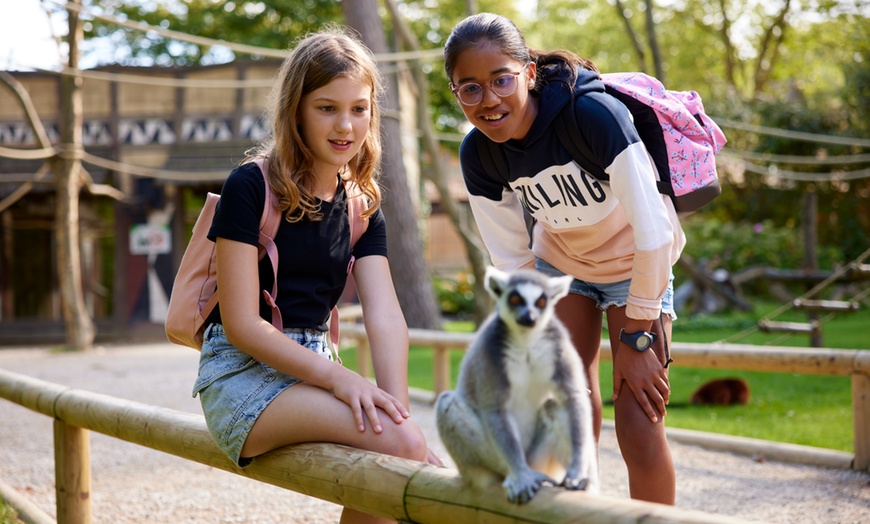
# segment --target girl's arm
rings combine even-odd
[[[397,299],[390,272],[387,258],[378,254],[361,258],[355,261],[353,272],[354,279],[363,309],[364,324],[369,339],[374,370],[378,386],[402,402],[405,406],[409,406],[408,387],[408,350],[409,342],[407,325]],[[444,462],[429,448],[427,462],[444,468]],[[406,409],[406,417],[410,414]]]
[[[291,340],[259,315],[259,282],[257,246],[218,237],[216,242],[218,285],[220,292],[221,316],[228,339],[234,345],[258,361],[266,364],[277,370],[329,391],[352,408],[358,430],[365,431],[364,412],[377,433],[381,431],[377,408],[381,408],[398,423],[408,416],[404,402],[371,384],[366,379],[336,363],[322,357]]]
[[[518,197],[504,180],[497,180],[488,174],[481,161],[481,156],[478,150],[478,140],[474,137],[480,134],[480,130],[474,130],[464,139],[460,149],[460,163],[472,213],[493,265],[502,270],[508,271],[523,268],[534,268],[535,257],[529,246],[530,240],[524,217],[523,207]]]
[[[524,218],[522,205],[511,189],[505,188],[498,202],[485,196],[479,196],[469,191],[469,203],[480,233],[494,266],[505,271],[521,269],[533,269],[535,265],[535,256],[529,246],[530,239]]]
[[[373,367],[378,385],[408,406],[408,382],[407,378],[409,341],[407,325],[395,292],[387,258],[383,256],[366,256],[355,261],[353,272],[354,280],[363,310],[363,318],[371,349]]]

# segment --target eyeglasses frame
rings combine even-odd
[[[466,82],[457,86],[450,82],[449,86],[454,95],[461,104],[469,107],[479,105],[483,100],[483,95],[481,93],[481,98],[478,102],[470,104],[463,101],[458,94],[458,92],[461,88],[472,84],[480,86],[482,93],[484,89],[488,89],[500,98],[504,98],[513,95],[516,91],[518,83],[515,86],[514,91],[506,95],[501,95],[492,89],[492,82],[501,77],[507,75],[512,75],[516,78],[526,70],[528,66],[527,62],[519,71],[511,72],[499,73],[483,83],[473,82]]]

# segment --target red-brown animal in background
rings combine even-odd
[[[717,405],[721,406],[734,405],[746,405],[750,397],[750,390],[748,384],[745,380],[738,378],[724,378],[709,381],[698,388],[693,394],[690,399],[691,404],[698,405]]]

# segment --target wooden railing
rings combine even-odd
[[[671,345],[671,355],[681,367],[687,367],[838,376],[851,376],[851,382],[854,425],[854,458],[851,465],[856,470],[870,470],[870,350],[854,350],[761,346],[730,344],[694,344],[677,342]],[[410,344],[433,348],[433,367],[435,395],[451,387],[450,350],[466,350],[473,337],[472,333],[450,333],[431,330],[409,329]],[[363,324],[343,322],[341,326],[343,342],[356,346],[358,371],[365,376],[370,376],[370,352]],[[611,359],[609,340],[602,342],[601,359]]]
[[[239,468],[223,454],[211,439],[202,416],[149,405],[59,385],[0,369],[0,396],[24,407],[54,418],[57,519],[60,524],[88,524],[92,521],[91,504],[89,430],[94,431],[351,508],[402,522],[429,523],[457,522],[524,523],[738,523],[740,519],[668,506],[544,487],[530,503],[522,506],[509,503],[498,486],[484,493],[466,489],[455,470],[336,445],[319,443],[288,446],[261,456],[245,469]]]

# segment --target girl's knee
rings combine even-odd
[[[387,448],[383,452],[390,455],[408,459],[416,460],[426,462],[428,452],[427,443],[424,434],[417,424],[409,420],[406,420],[395,426],[395,431],[390,432]]]
[[[670,457],[669,445],[666,437],[663,432],[654,431],[650,432],[616,431],[620,449],[626,464],[631,468],[632,464],[640,468],[654,467]]]

